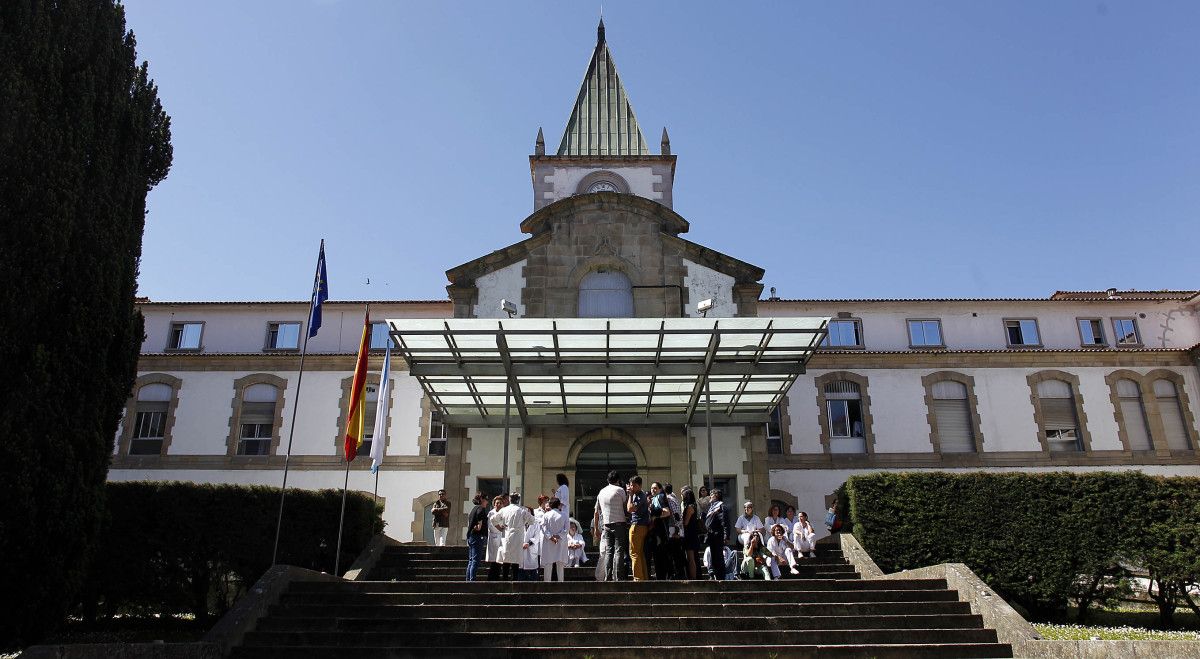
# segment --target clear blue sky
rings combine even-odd
[[[604,2],[608,42],[648,142],[655,145],[665,124],[678,160],[674,207],[693,225],[688,238],[766,269],[765,283],[784,297],[1044,296],[1057,289],[1200,288],[1196,243],[1200,197],[1200,2],[724,2],[616,2]],[[517,226],[533,209],[527,158],[539,125],[556,148],[591,51],[600,2],[414,2],[313,0],[173,2],[126,0],[128,21],[172,119],[175,162],[169,178],[151,193],[139,292],[157,300],[307,299],[318,240],[326,238],[333,299],[443,299],[446,269],[524,238]]]

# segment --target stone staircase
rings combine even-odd
[[[294,582],[233,652],[233,657],[266,659],[444,657],[693,657],[697,656],[778,657],[1012,657],[1012,652],[941,579],[862,580],[835,544],[823,544],[797,575],[774,581],[666,581],[598,583],[593,580],[594,566],[568,569],[568,583],[463,581],[466,549],[407,545],[388,548],[369,575],[371,582]]]

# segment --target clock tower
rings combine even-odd
[[[547,154],[542,129],[538,131],[534,153],[530,158],[535,211],[562,199],[580,194],[610,192],[636,195],[672,208],[672,191],[676,158],[671,154],[668,133],[663,129],[659,155],[651,154],[606,42],[604,25],[602,19],[597,30],[597,41],[557,151],[551,155]]]

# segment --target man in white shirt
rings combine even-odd
[[[763,523],[759,517],[754,514],[754,504],[750,501],[744,502],[744,514],[737,519],[735,523],[735,527],[739,533],[739,537],[742,547],[746,547],[749,543],[750,535],[755,531],[761,531],[764,527]]]
[[[605,581],[618,581],[624,578],[626,571],[624,556],[628,553],[629,541],[629,525],[626,513],[627,493],[620,483],[619,473],[614,470],[609,472],[607,485],[598,494],[597,501],[600,511],[600,521],[603,526]]]

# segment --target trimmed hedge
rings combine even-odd
[[[1195,582],[1200,571],[1200,479],[1151,477],[1134,471],[1081,473],[880,473],[850,478],[845,486],[855,535],[881,568],[889,572],[948,562],[963,562],[1007,599],[1040,616],[1057,614],[1073,599],[1085,613],[1088,606],[1120,592],[1116,586],[1132,566],[1144,568],[1167,590]],[[1166,624],[1176,606],[1191,604],[1182,595],[1160,603]]]
[[[199,621],[220,614],[270,567],[278,512],[279,488],[261,486],[205,485],[183,482],[115,482],[107,484],[108,513],[91,568],[82,605],[87,617],[120,613],[193,613]],[[278,562],[325,572],[333,568],[342,491],[331,489],[316,491],[288,488]],[[349,492],[338,573],[345,571],[382,525],[379,508],[373,508],[371,496]]]

